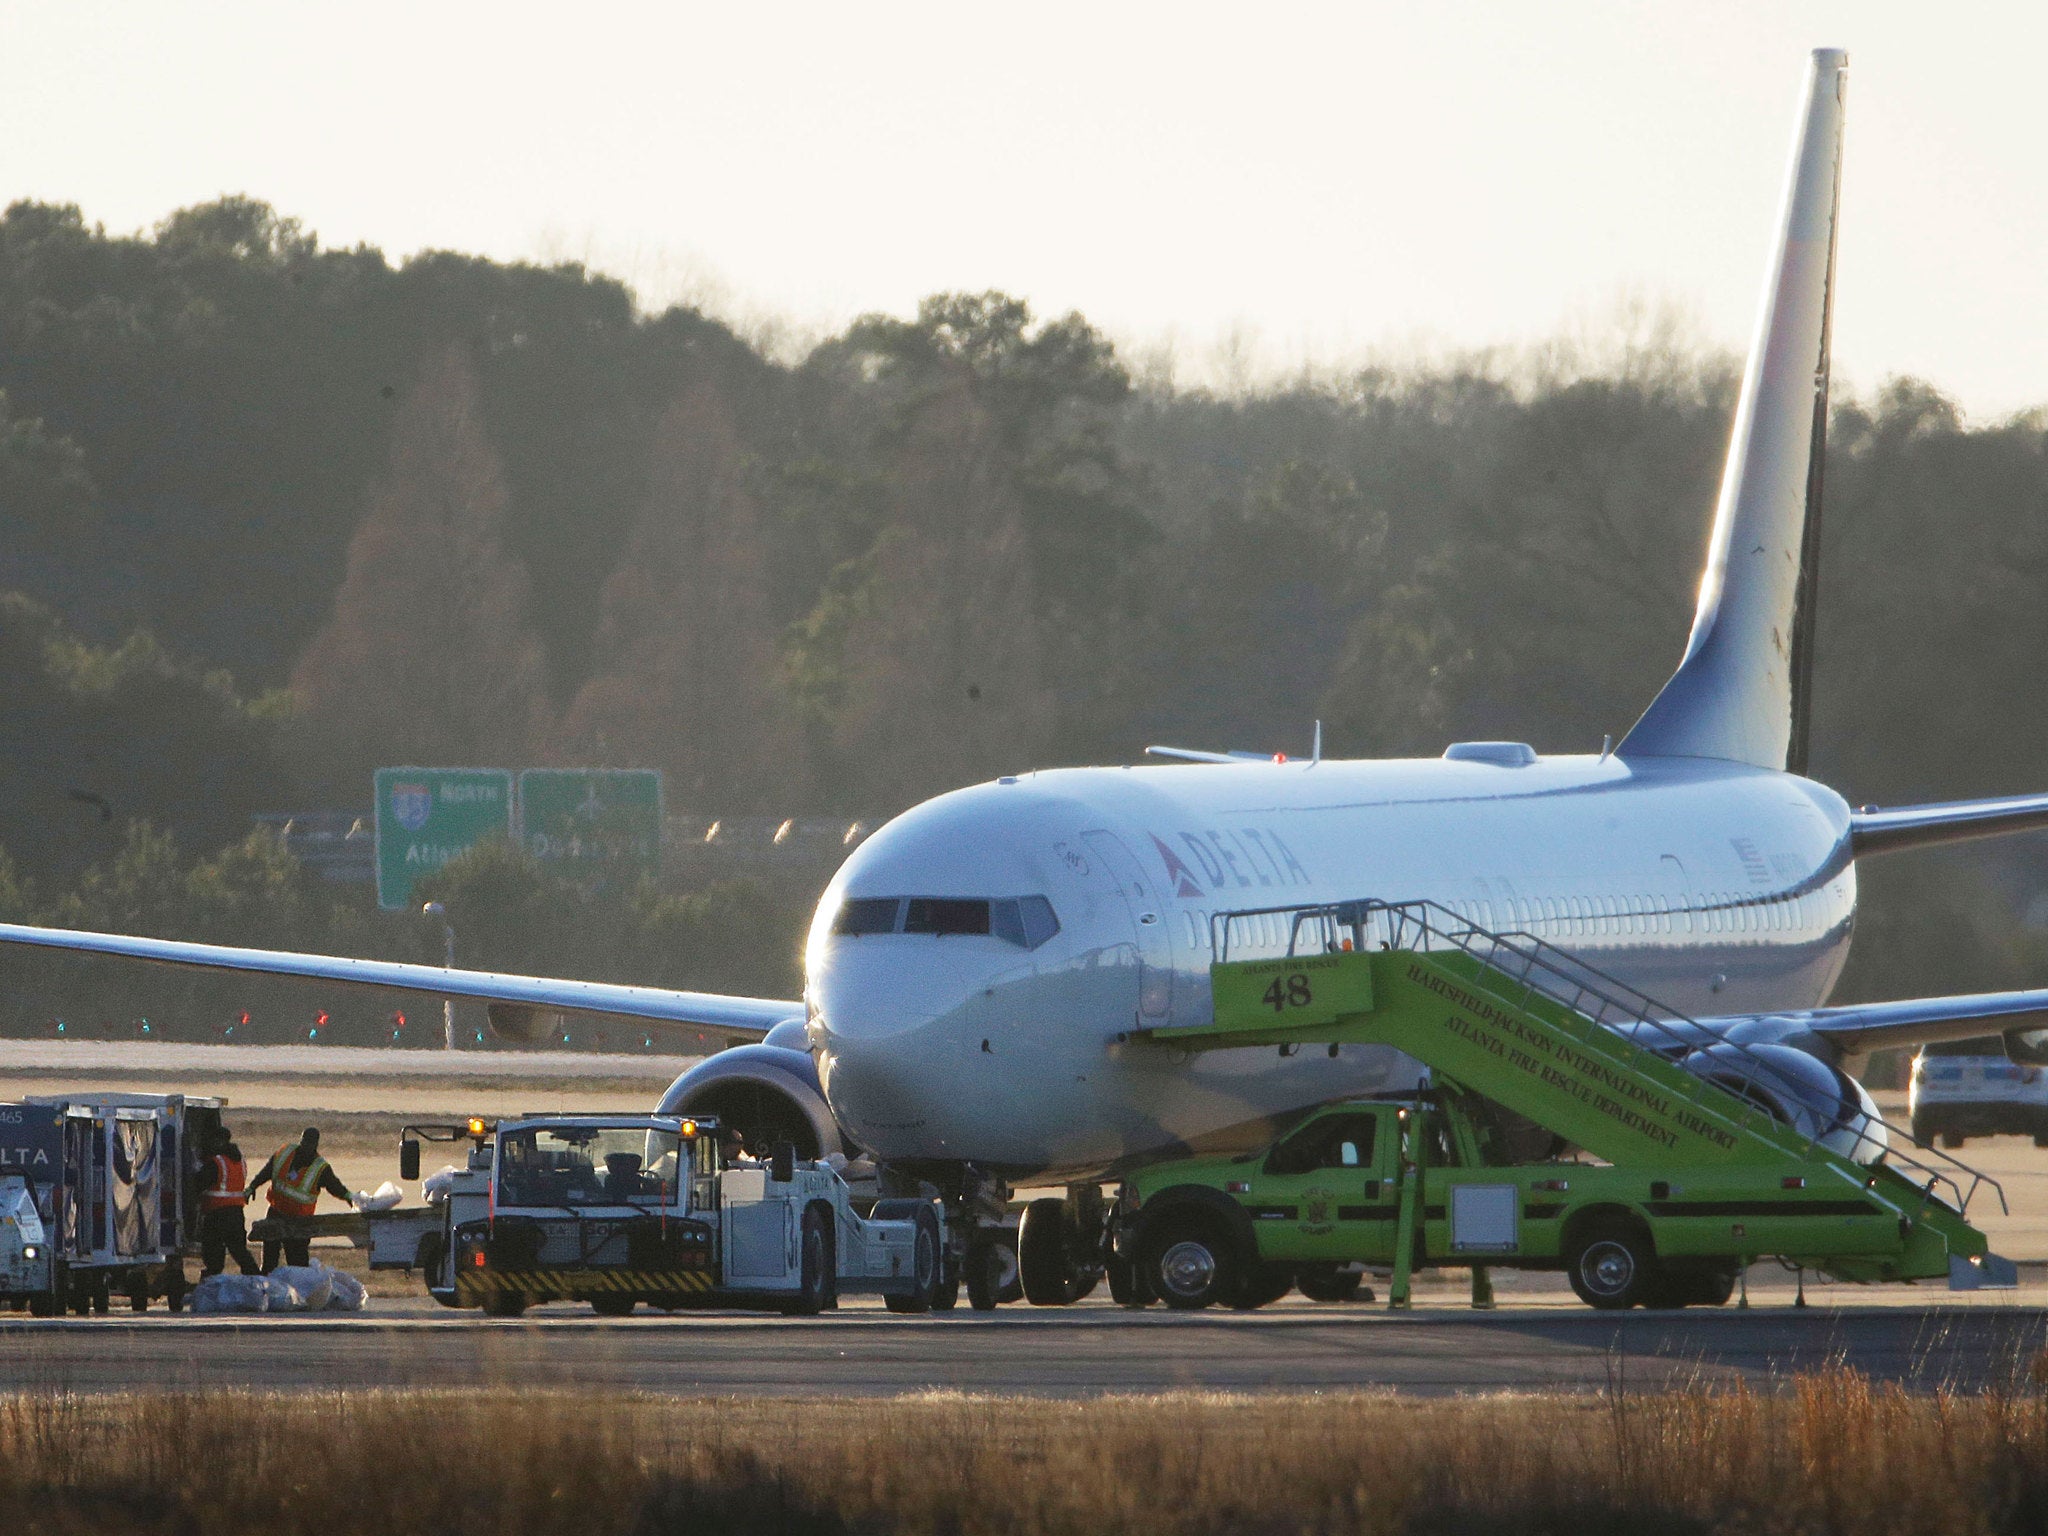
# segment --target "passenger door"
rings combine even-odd
[[[1170,926],[1160,887],[1150,879],[1122,841],[1108,830],[1093,830],[1082,835],[1089,852],[1115,883],[1132,919],[1136,931],[1140,961],[1140,1013],[1147,1019],[1159,1020],[1170,1016],[1173,990],[1173,960]]]

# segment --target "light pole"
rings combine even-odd
[[[444,968],[453,970],[455,954],[455,931],[443,903],[431,900],[422,907],[422,916],[442,921],[444,935]],[[453,1051],[456,1047],[453,1001],[451,996],[443,996],[444,1049]]]

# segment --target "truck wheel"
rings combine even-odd
[[[1255,1264],[1250,1266],[1229,1304],[1234,1310],[1247,1311],[1256,1310],[1284,1297],[1295,1286],[1295,1274],[1289,1266],[1270,1264]]]
[[[957,1307],[961,1288],[961,1268],[959,1262],[942,1250],[939,1278],[934,1287],[931,1306],[933,1311],[944,1312],[953,1310]]]
[[[516,1318],[522,1315],[528,1304],[527,1299],[521,1294],[508,1290],[497,1290],[486,1295],[481,1304],[481,1309],[485,1316],[496,1318]]]
[[[885,1307],[893,1314],[919,1314],[932,1310],[932,1293],[937,1285],[943,1254],[938,1224],[928,1203],[919,1202],[913,1244],[913,1268],[914,1288],[909,1294],[884,1294]]]
[[[1924,1149],[1932,1147],[1934,1138],[1933,1128],[1925,1116],[1914,1116],[1910,1123],[1910,1132],[1913,1143],[1918,1147]]]
[[[1948,1130],[1942,1133],[1940,1139],[1943,1147],[1950,1150],[1962,1148],[1966,1143],[1967,1138],[1960,1131]]]
[[[1018,1264],[1025,1299],[1036,1306],[1066,1306],[1079,1299],[1082,1291],[1072,1256],[1065,1201],[1055,1196],[1031,1201],[1023,1213],[1018,1234]]]
[[[1571,1286],[1585,1304],[1600,1310],[1625,1310],[1643,1302],[1653,1293],[1658,1273],[1653,1249],[1646,1237],[1623,1226],[1594,1228],[1572,1249],[1567,1266]]]
[[[1235,1296],[1243,1269],[1240,1258],[1218,1220],[1199,1210],[1166,1214],[1143,1235],[1141,1257],[1143,1277],[1171,1310],[1199,1310]]]
[[[34,1293],[28,1299],[28,1310],[33,1317],[47,1318],[58,1315],[61,1309],[57,1295],[52,1291]]]
[[[637,1298],[630,1295],[606,1294],[589,1297],[594,1312],[600,1316],[616,1318],[629,1316],[635,1309]]]
[[[1362,1272],[1343,1270],[1332,1264],[1303,1266],[1296,1276],[1296,1285],[1307,1299],[1321,1303],[1349,1303],[1358,1296],[1363,1280]]]
[[[800,1232],[800,1288],[785,1310],[791,1315],[814,1316],[823,1311],[829,1299],[829,1284],[832,1259],[829,1234],[816,1208],[807,1208],[803,1213]]]
[[[430,1290],[444,1281],[442,1271],[447,1252],[447,1234],[440,1230],[431,1230],[421,1236],[415,1250],[414,1265],[421,1274]],[[447,1280],[452,1283],[452,1275]]]
[[[1005,1297],[1003,1293],[1007,1284],[1014,1284],[1015,1255],[1008,1245],[988,1234],[977,1232],[971,1237],[963,1263],[965,1284],[970,1306],[977,1311],[993,1311]]]
[[[1732,1263],[1704,1265],[1690,1277],[1689,1300],[1692,1305],[1724,1306],[1733,1296],[1740,1273],[1740,1265]]]

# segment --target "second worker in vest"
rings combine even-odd
[[[210,1155],[200,1169],[200,1237],[204,1276],[222,1274],[228,1257],[233,1257],[243,1275],[259,1273],[257,1261],[248,1248],[244,1215],[246,1170],[242,1155],[225,1124],[216,1128],[209,1149]]]
[[[277,1235],[264,1237],[263,1271],[267,1274],[277,1267],[280,1246],[287,1264],[304,1267],[309,1261],[310,1234],[298,1223],[314,1214],[319,1195],[324,1191],[351,1205],[354,1198],[319,1152],[319,1130],[307,1127],[299,1141],[281,1147],[248,1185],[248,1198],[253,1199],[257,1188],[269,1182],[269,1217],[276,1225]]]

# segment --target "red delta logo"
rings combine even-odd
[[[1148,834],[1162,859],[1169,878],[1173,883],[1176,898],[1187,898],[1200,899],[1205,895],[1203,889],[1196,883],[1192,872],[1173,850],[1155,834]]]

